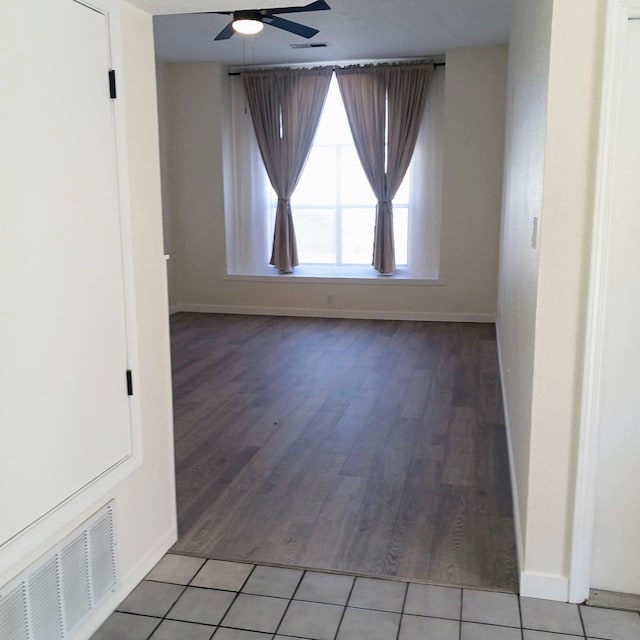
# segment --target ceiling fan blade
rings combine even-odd
[[[233,20],[215,37],[215,41],[223,40],[227,40],[233,36],[235,32],[233,28]]]
[[[299,7],[278,8],[264,10],[270,15],[280,14],[301,12],[327,10],[329,10],[332,8],[323,0],[318,0],[307,5]]]
[[[275,16],[265,16],[263,20],[266,24],[276,27],[308,39],[319,33],[319,30]]]

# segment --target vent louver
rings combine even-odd
[[[63,633],[60,588],[60,577],[58,569],[58,558],[54,557],[32,575],[27,582],[27,592],[29,596],[29,607],[31,614],[31,628],[33,640],[63,640]]]
[[[312,43],[293,43],[289,45],[295,49],[305,49],[320,48],[324,48],[328,47],[328,43],[324,42],[316,42]]]
[[[117,588],[116,553],[113,501],[107,505],[42,558],[0,589],[0,639],[5,640],[64,640],[72,637],[73,633],[87,618]]]
[[[69,629],[75,628],[84,617],[91,606],[91,600],[89,566],[88,536],[85,531],[80,536],[67,545],[63,550],[60,556],[62,577],[65,626]]]
[[[0,599],[0,638],[11,638],[11,640],[29,640],[28,627],[28,619],[26,589],[25,583],[21,583],[11,592]]]

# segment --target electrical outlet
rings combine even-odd
[[[333,294],[328,294],[326,297],[326,304],[331,305],[332,305],[334,301],[334,297]]]

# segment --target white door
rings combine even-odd
[[[600,408],[597,422],[598,428],[595,520],[591,588],[640,594],[640,280],[640,250],[637,245],[640,238],[640,20],[628,20],[624,49],[623,78],[616,126],[612,192],[602,350],[602,367],[600,373]]]
[[[130,409],[125,375],[128,367],[123,258],[113,102],[109,94],[110,42],[106,15],[74,0],[3,0],[0,67],[1,100],[0,105],[0,414],[0,547],[131,455],[132,442]]]

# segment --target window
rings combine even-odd
[[[371,278],[380,277],[371,265],[376,201],[357,156],[337,82],[333,79],[311,153],[291,202],[300,264],[293,275]],[[232,80],[231,120],[230,135],[227,141],[229,152],[225,154],[225,172],[232,189],[225,191],[225,225],[228,274],[235,275],[279,277],[269,263],[273,234],[276,199],[263,166],[241,80]],[[431,80],[423,122],[412,161],[404,181],[394,200],[394,237],[398,278],[438,279],[439,275],[439,253],[442,168],[441,136],[444,107],[444,70],[439,68]]]
[[[375,220],[376,200],[360,163],[350,130],[337,82],[333,77],[314,143],[302,176],[291,200],[298,247],[299,260],[302,265],[371,265]],[[409,172],[394,201],[394,231],[397,267],[407,267]]]

